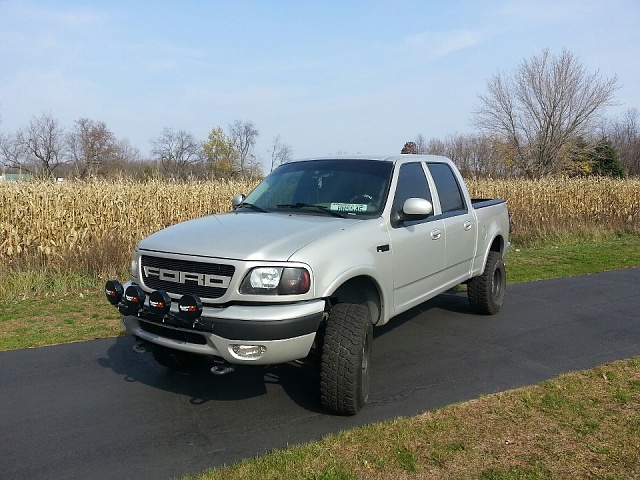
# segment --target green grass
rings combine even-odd
[[[625,235],[627,236],[605,236],[594,238],[572,239],[562,239],[526,248],[512,246],[506,259],[507,273],[509,283],[518,283],[553,278],[565,277],[636,266],[640,266],[640,236]]]
[[[0,302],[0,350],[27,348],[116,336],[122,333],[122,327],[116,309],[108,304],[101,292],[89,292],[23,300],[12,302]]]

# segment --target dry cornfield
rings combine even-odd
[[[60,184],[37,182],[14,183],[5,181],[0,186],[0,258],[3,266],[37,266],[62,269],[67,268],[86,269],[95,274],[113,271],[118,266],[126,265],[135,244],[145,236],[166,226],[188,219],[229,210],[232,195],[241,192],[248,193],[256,182],[224,181],[194,181],[189,183],[157,180],[152,182],[114,181],[95,180],[84,182],[67,182]],[[558,179],[469,180],[468,185],[472,197],[487,198],[501,197],[507,199],[513,222],[513,240],[524,244],[555,235],[586,235],[602,233],[625,233],[640,234],[640,178],[620,180],[604,178]]]
[[[517,243],[526,244],[559,236],[585,236],[603,234],[640,234],[640,178],[616,179],[605,177],[583,178],[549,178],[537,180],[516,179],[498,180],[488,179],[470,180],[466,183],[472,197],[488,198],[503,198],[507,200],[513,223],[512,240]]]
[[[111,273],[127,263],[135,244],[147,235],[174,223],[214,213],[230,210],[232,196],[236,193],[247,193],[255,186],[255,182],[229,181],[201,181],[183,182],[158,180],[147,182],[94,180],[90,181],[71,181],[61,184],[41,182],[0,183],[0,258],[3,264],[15,267],[34,267],[86,269],[94,273]]]

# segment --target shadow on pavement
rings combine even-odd
[[[138,382],[154,388],[189,397],[192,405],[200,405],[213,401],[219,402],[236,401],[266,395],[269,385],[279,385],[295,403],[312,412],[323,412],[318,400],[317,371],[313,366],[303,361],[267,366],[250,366],[236,365],[234,371],[225,375],[213,375],[209,370],[214,364],[212,359],[205,358],[191,369],[182,371],[167,368],[157,363],[151,353],[137,353],[133,351],[135,340],[131,337],[118,337],[115,342],[107,351],[107,356],[97,359],[98,365],[112,370],[127,382]]]

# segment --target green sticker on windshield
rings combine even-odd
[[[367,204],[360,204],[338,203],[331,203],[329,209],[340,212],[367,212]]]

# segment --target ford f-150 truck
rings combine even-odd
[[[107,299],[119,309],[124,328],[138,340],[134,350],[152,353],[158,362],[168,367],[182,367],[203,356],[214,358],[213,373],[223,374],[233,370],[233,364],[267,365],[314,357],[319,364],[320,398],[325,408],[339,414],[356,414],[369,398],[373,327],[384,325],[400,313],[465,282],[471,307],[480,314],[496,314],[503,303],[507,278],[503,259],[508,249],[510,221],[505,200],[471,199],[460,173],[448,158],[428,155],[315,157],[289,162],[275,169],[247,196],[238,193],[232,200],[233,211],[192,220],[165,228],[141,241],[133,254],[130,280],[124,285],[113,279],[104,286]]]

